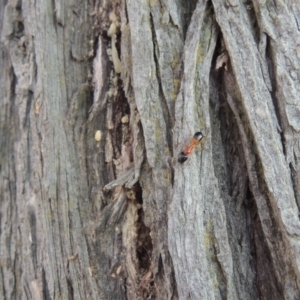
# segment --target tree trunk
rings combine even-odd
[[[0,93],[0,184],[1,198],[0,221],[0,288],[5,299],[300,299],[300,223],[299,218],[300,184],[299,147],[300,115],[299,95],[300,61],[300,4],[296,1],[242,1],[232,0],[164,1],[104,0],[75,2],[10,0],[0,3],[1,56]],[[184,163],[178,163],[178,157],[198,130],[205,136]]]

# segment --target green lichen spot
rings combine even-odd
[[[180,89],[180,85],[181,81],[178,79],[174,79],[173,82],[173,89],[172,98],[175,100],[176,99]]]
[[[211,218],[207,223],[205,230],[204,239],[204,245],[207,250],[208,250],[213,247],[214,243],[213,228],[213,224]]]
[[[204,61],[205,56],[203,52],[203,49],[201,44],[199,44],[197,48],[197,63]]]
[[[156,5],[158,1],[156,0],[149,0],[150,7],[151,6],[155,6]]]
[[[172,53],[173,59],[171,63],[171,66],[173,70],[179,67],[180,62],[178,52],[175,51]]]
[[[162,133],[161,128],[160,121],[161,120],[157,119],[155,121],[155,135],[158,140],[162,137]]]

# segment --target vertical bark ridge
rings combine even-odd
[[[171,262],[166,243],[167,238],[166,223],[167,202],[170,196],[170,189],[165,187],[170,187],[171,179],[171,172],[168,162],[171,154],[170,147],[167,142],[170,137],[169,130],[170,122],[165,118],[170,112],[165,115],[161,97],[166,97],[167,109],[169,110],[169,95],[164,94],[165,80],[172,81],[173,76],[164,79],[163,74],[166,71],[162,68],[162,72],[157,70],[161,67],[160,58],[165,62],[165,57],[161,57],[160,40],[162,34],[166,34],[166,30],[172,25],[166,22],[166,29],[160,33],[156,29],[157,22],[153,21],[152,26],[150,21],[151,15],[151,9],[155,10],[159,7],[159,3],[154,1],[149,4],[145,2],[137,4],[131,1],[127,1],[127,5],[128,19],[130,28],[132,59],[132,83],[135,100],[141,119],[145,140],[146,156],[150,169],[144,169],[141,174],[141,178],[143,193],[143,204],[145,216],[145,224],[151,229],[153,246],[151,270],[158,293],[157,296],[162,299],[171,299],[175,293],[174,288]],[[156,48],[145,46],[153,44],[153,25],[157,39],[157,43]],[[157,266],[161,258],[164,270],[164,274],[159,274]],[[163,10],[168,10],[168,6],[161,4]],[[152,192],[148,190],[151,185],[153,187]],[[152,179],[148,178],[150,170]],[[143,41],[139,39],[142,35],[144,37]],[[161,78],[157,78],[157,74],[161,74]],[[176,37],[176,40],[180,42],[180,38]],[[157,55],[157,61],[155,61],[155,55]],[[178,35],[175,29],[174,34]],[[164,276],[162,281],[160,276]]]
[[[19,124],[13,126],[18,132],[13,151],[19,169],[15,180],[17,185],[15,206],[18,213],[16,228],[20,228],[20,233],[10,234],[12,238],[12,245],[19,245],[20,253],[13,259],[23,271],[21,279],[16,271],[15,283],[19,285],[10,288],[4,287],[8,298],[20,298],[23,289],[29,297],[39,299],[45,294],[52,298],[61,296],[65,298],[76,294],[83,298],[91,294],[94,286],[88,271],[89,263],[86,241],[83,233],[78,200],[88,198],[83,194],[87,192],[86,185],[76,176],[77,162],[73,157],[77,155],[72,136],[73,130],[65,120],[72,94],[77,94],[77,103],[86,102],[80,107],[85,111],[84,118],[86,118],[89,93],[76,93],[77,85],[81,86],[87,76],[82,72],[75,74],[65,70],[66,66],[72,70],[78,69],[78,62],[74,62],[70,56],[70,43],[64,31],[72,32],[70,24],[64,24],[62,16],[54,18],[53,5],[52,1],[32,7],[28,2],[10,1],[6,7],[2,33],[3,41],[10,55],[16,79],[14,83],[17,104],[14,109],[14,119],[20,120]],[[79,116],[78,125],[82,126],[82,115],[74,113],[69,115],[71,124],[75,124]],[[78,260],[67,261],[75,252],[78,252]],[[70,64],[61,64],[64,60],[69,60]],[[85,66],[84,58],[77,57]],[[78,283],[79,273],[83,280]],[[56,3],[56,14],[60,12]],[[31,255],[21,255],[27,252]],[[43,49],[50,51],[46,54]],[[73,75],[68,77],[69,72]]]
[[[218,184],[213,170],[212,151],[204,149],[201,154],[196,152],[187,162],[181,165],[176,164],[175,171],[174,193],[169,213],[169,246],[173,260],[179,296],[183,299],[209,299],[210,297],[236,299],[236,290],[233,284],[232,258],[226,228],[226,219],[224,207],[220,194]],[[195,132],[201,130],[206,136],[205,147],[211,147],[210,133],[211,123],[209,112],[209,77],[213,55],[215,51],[218,33],[218,29],[213,17],[213,11],[211,3],[207,1],[199,1],[192,17],[185,43],[184,60],[184,75],[176,105],[175,146],[175,157],[182,150],[182,146],[176,148],[176,143],[188,136],[192,137]]]
[[[261,61],[261,56],[258,50],[256,37],[244,24],[246,8],[241,4],[231,7],[227,7],[219,1],[213,1],[218,24],[222,30],[224,40],[230,59],[231,65],[236,81],[236,89],[231,88],[235,85],[232,80],[227,83],[228,102],[240,123],[239,128],[245,142],[246,134],[248,141],[243,150],[252,146],[254,157],[245,154],[246,162],[252,167],[247,167],[250,181],[250,187],[256,203],[264,237],[265,246],[269,249],[272,262],[270,266],[274,271],[274,278],[268,288],[264,287],[260,283],[258,287],[262,297],[267,297],[268,294],[277,293],[283,297],[298,297],[298,268],[295,264],[295,257],[291,255],[284,255],[291,246],[298,248],[297,244],[291,236],[297,236],[299,231],[298,209],[296,203],[289,168],[286,162],[280,136],[278,132],[278,123],[270,92],[270,80]],[[285,11],[283,6],[279,5],[279,18],[283,17]],[[260,28],[261,32],[265,30],[270,32],[270,24],[264,28]],[[256,8],[265,6],[255,3]],[[263,20],[258,17],[260,27]],[[264,48],[260,43],[260,49]],[[241,52],[241,45],[244,46]],[[263,39],[263,34],[259,37]]]

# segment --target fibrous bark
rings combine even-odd
[[[255,1],[217,0],[179,1],[158,0],[142,1],[124,0],[85,2],[30,1],[13,0],[0,4],[1,57],[0,93],[1,97],[0,126],[1,141],[0,164],[1,215],[0,224],[0,289],[6,299],[196,299],[300,299],[299,282],[299,194],[299,101],[297,97],[299,87],[300,5],[295,1]],[[197,130],[206,136],[186,162],[181,165],[176,159]]]

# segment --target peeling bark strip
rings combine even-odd
[[[73,3],[48,0],[34,3],[24,0],[12,0],[0,3],[0,65],[3,71],[0,75],[0,256],[0,289],[4,299],[258,299],[300,299],[299,214],[300,198],[299,135],[300,3],[296,1],[275,1],[199,0],[192,1],[122,0]],[[202,149],[198,147],[183,165],[177,162],[178,155],[196,131],[205,135]]]

